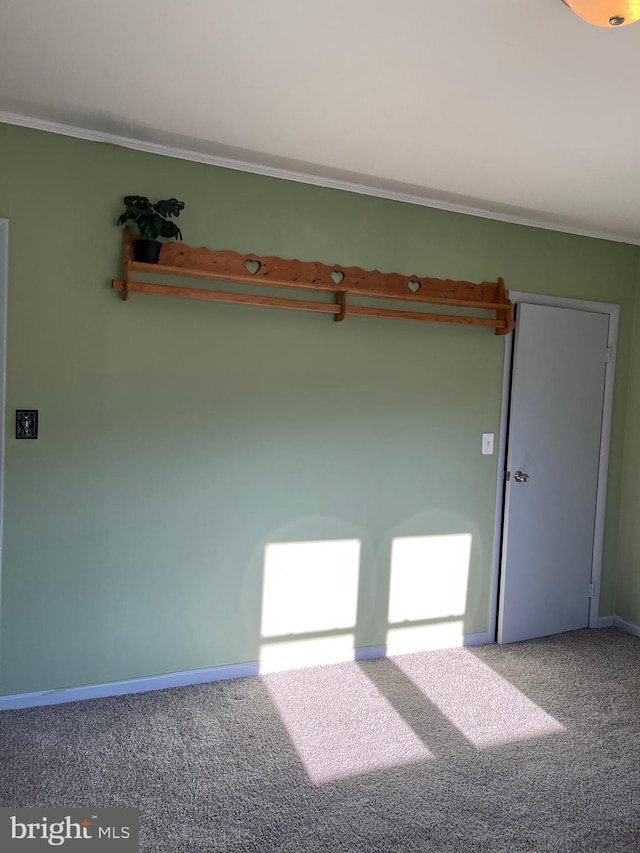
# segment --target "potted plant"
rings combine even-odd
[[[180,229],[170,217],[178,217],[185,206],[184,202],[171,198],[167,200],[160,200],[153,205],[148,198],[139,196],[125,196],[124,201],[126,208],[116,222],[120,226],[132,220],[137,225],[142,239],[136,241],[134,245],[134,256],[136,261],[147,263],[158,263],[162,243],[158,239],[158,237],[182,240],[182,234]]]

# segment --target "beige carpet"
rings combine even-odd
[[[148,852],[219,851],[254,853],[441,851],[512,853],[519,851],[640,851],[640,641],[614,629],[578,632],[519,644],[435,652],[357,664],[353,663],[248,679],[0,714],[0,799],[3,806],[136,806],[141,812],[141,849]]]

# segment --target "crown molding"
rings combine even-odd
[[[14,125],[84,140],[110,144],[142,152],[285,180],[349,192],[476,217],[512,224],[616,242],[640,245],[640,238],[614,232],[588,230],[578,226],[554,223],[541,218],[514,215],[487,208],[452,203],[428,197],[388,190],[371,185],[318,176],[313,174],[224,157],[155,143],[0,110],[0,124]]]

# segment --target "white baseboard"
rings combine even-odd
[[[89,699],[101,698],[191,685],[250,676],[259,674],[259,663],[247,663],[230,666],[223,666],[171,673],[116,682],[54,690],[8,695],[0,697],[0,711],[50,705]]]
[[[297,668],[304,668],[305,663],[300,661],[293,662],[289,659],[285,661],[272,663],[267,666],[258,662],[213,667],[165,674],[115,682],[62,689],[0,696],[0,711],[51,705],[90,699],[103,698],[135,693],[234,679]],[[385,657],[387,652],[386,645],[358,647],[348,655],[335,660],[309,663],[305,666],[344,662],[348,660],[364,661]],[[461,645],[468,646],[484,645],[492,642],[489,633],[464,634]]]
[[[640,627],[619,617],[615,616],[613,619],[613,626],[625,632],[637,637],[640,637]]]
[[[595,628],[604,628],[615,627],[622,631],[635,636],[640,637],[640,627],[617,616],[604,616],[598,618]]]
[[[486,645],[495,642],[495,639],[491,636],[489,632],[481,633],[465,634],[463,637],[463,647],[471,646]]]
[[[354,649],[354,660],[361,661],[373,660],[383,658],[387,656],[387,650],[386,645],[382,645],[361,647]]]

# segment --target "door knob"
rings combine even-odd
[[[520,471],[515,471],[514,478],[515,482],[522,483],[526,483],[529,479],[529,475]]]

